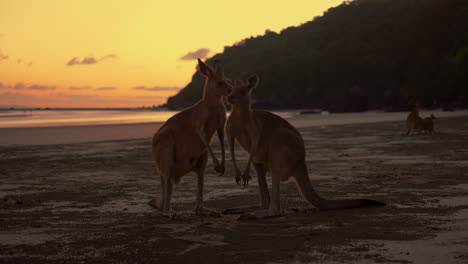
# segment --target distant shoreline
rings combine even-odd
[[[44,127],[18,127],[0,128],[0,146],[15,145],[37,145],[66,144],[116,140],[127,140],[143,138],[151,138],[156,131],[161,127],[164,122],[146,122],[142,123],[97,124],[87,125],[52,126]],[[385,122],[400,122],[402,127],[401,132],[403,133],[407,112],[392,113],[366,112],[364,113],[328,114],[294,114],[288,117],[283,115],[292,125],[298,128],[311,127],[321,127],[339,125],[359,124]],[[468,111],[456,111],[452,112],[432,111],[425,111],[420,114],[423,118],[431,113],[435,114],[437,118],[436,123],[436,132],[438,128],[440,120],[447,118],[460,117],[467,117],[468,123]],[[462,127],[467,124],[461,124]]]

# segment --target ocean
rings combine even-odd
[[[98,125],[152,123],[162,123],[178,112],[176,111],[125,110],[0,110],[0,128],[44,127]],[[405,120],[408,113],[400,112],[387,113],[379,111],[371,111],[359,113],[341,113],[331,114],[324,112],[317,114],[301,114],[301,111],[295,110],[289,111],[272,111],[276,114],[299,126],[305,122],[307,126],[315,126],[341,124],[362,123],[371,122]],[[421,117],[429,116],[432,112],[438,117],[448,117],[453,116],[468,115],[468,111],[445,112],[438,110],[432,111],[421,111]]]

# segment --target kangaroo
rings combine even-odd
[[[415,130],[419,133],[423,130],[424,126],[424,122],[422,118],[419,115],[419,106],[415,105],[412,110],[408,116],[406,121],[407,129],[406,135],[409,135],[412,130],[415,131]]]
[[[198,69],[206,78],[202,99],[193,106],[182,111],[168,119],[154,135],[152,141],[152,151],[154,160],[161,179],[161,199],[153,198],[148,204],[161,210],[164,215],[172,218],[176,215],[171,208],[171,197],[173,190],[173,185],[179,183],[182,177],[189,172],[194,172],[198,175],[197,193],[195,213],[199,215],[220,215],[216,211],[203,207],[203,197],[204,177],[208,156],[211,156],[216,172],[224,175],[225,165],[224,136],[224,127],[226,119],[226,109],[222,98],[230,93],[231,87],[230,80],[225,78],[221,64],[217,60],[213,64],[213,69],[198,58]],[[221,147],[221,164],[216,158],[210,146],[210,142],[215,132],[217,132]]]
[[[436,118],[432,113],[430,116],[431,117],[427,117],[423,119],[423,123],[424,131],[430,134],[431,135],[435,133],[434,128],[434,124],[433,120],[437,119]]]
[[[309,179],[305,158],[305,149],[303,139],[298,131],[284,119],[270,112],[259,110],[252,110],[250,93],[257,85],[260,79],[256,74],[244,80],[234,80],[232,93],[228,96],[228,102],[233,105],[232,112],[226,123],[226,133],[231,153],[236,182],[248,183],[250,179],[249,171],[252,163],[257,175],[261,205],[227,209],[223,213],[232,214],[255,210],[257,211],[242,215],[239,219],[260,218],[278,216],[282,214],[280,207],[280,181],[287,181],[291,176],[295,179],[298,189],[310,204],[322,210],[353,208],[369,206],[381,206],[386,204],[378,201],[363,199],[326,200],[320,197],[313,188]],[[235,156],[234,145],[236,140],[244,150],[250,154],[246,168],[242,174],[238,168]],[[272,181],[271,200],[266,181],[267,170],[271,172]]]

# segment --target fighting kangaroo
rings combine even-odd
[[[230,93],[231,88],[230,81],[224,75],[222,67],[218,61],[213,62],[213,69],[198,58],[198,70],[206,77],[202,99],[193,106],[180,112],[169,119],[164,124],[153,136],[152,145],[153,157],[161,179],[161,199],[155,198],[150,201],[150,205],[161,210],[163,214],[172,218],[175,214],[171,209],[171,197],[173,190],[173,185],[179,183],[181,178],[189,172],[194,172],[198,175],[196,206],[195,211],[197,215],[217,214],[216,211],[203,207],[203,197],[204,175],[209,154],[211,156],[216,172],[223,174],[225,167],[224,134],[224,127],[226,119],[226,109],[222,98]],[[222,159],[220,164],[209,144],[215,132],[217,132],[221,147]]]
[[[416,130],[419,134],[424,128],[424,123],[423,119],[419,116],[419,106],[417,105],[415,106],[414,106],[412,110],[408,116],[406,121],[407,129],[406,135],[409,135],[412,130],[414,131]]]
[[[241,181],[246,185],[250,179],[249,172],[252,163],[257,173],[261,205],[227,209],[223,213],[240,213],[255,210],[254,212],[244,215],[240,219],[271,217],[281,215],[280,202],[280,181],[286,181],[292,176],[295,180],[298,188],[304,197],[310,204],[323,210],[351,208],[370,206],[380,206],[385,204],[374,200],[360,199],[327,200],[320,197],[313,188],[309,179],[305,158],[305,149],[303,140],[299,132],[285,120],[278,116],[266,111],[251,109],[250,91],[257,86],[259,79],[256,74],[244,80],[234,80],[232,93],[228,96],[228,102],[234,106],[226,124],[226,130],[237,184]],[[247,167],[242,174],[238,168],[235,156],[234,147],[235,139],[242,148],[250,154]],[[271,201],[266,180],[267,170],[271,172],[272,182]]]
[[[436,118],[432,113],[430,116],[423,119],[424,131],[431,135],[435,133],[434,126],[434,122],[433,120],[437,119]]]

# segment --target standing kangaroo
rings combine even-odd
[[[171,209],[171,197],[173,190],[173,185],[179,183],[181,178],[189,172],[195,172],[198,177],[196,206],[195,211],[196,215],[213,214],[218,214],[216,211],[203,207],[203,197],[204,175],[209,154],[212,159],[217,173],[223,174],[225,167],[224,134],[224,127],[226,119],[226,109],[222,97],[229,95],[231,88],[230,81],[224,77],[223,71],[219,62],[215,61],[212,68],[198,59],[198,69],[206,78],[202,99],[193,106],[180,112],[168,119],[162,127],[153,135],[152,146],[153,157],[161,179],[161,199],[155,198],[150,201],[150,205],[161,210],[163,214],[173,219],[174,213]],[[216,131],[220,140],[222,160],[220,164],[209,144]]]
[[[437,119],[436,118],[432,113],[430,116],[423,119],[423,121],[424,131],[431,135],[435,133],[434,128],[434,122],[433,120]]]
[[[413,131],[416,130],[419,134],[424,128],[424,123],[423,119],[419,116],[419,108],[418,106],[414,106],[412,110],[408,116],[406,121],[407,129],[406,135],[409,135],[412,129]]]
[[[323,210],[385,205],[384,203],[372,200],[360,199],[327,200],[320,197],[313,188],[309,179],[305,158],[305,149],[303,140],[299,132],[285,120],[278,116],[266,111],[251,109],[251,102],[250,93],[257,85],[259,81],[258,75],[254,75],[244,80],[234,80],[233,89],[227,101],[234,106],[226,124],[226,131],[230,148],[237,184],[241,181],[246,185],[250,179],[249,172],[252,163],[257,173],[261,205],[235,208],[225,210],[224,213],[241,213],[245,211],[257,210],[249,214],[243,215],[240,219],[271,217],[281,215],[280,204],[280,181],[286,181],[292,176],[295,180],[299,189],[303,196],[310,204]],[[246,169],[242,175],[237,166],[234,150],[234,143],[235,139],[244,150],[250,154]],[[266,180],[266,171],[270,171],[272,176],[271,201]]]

